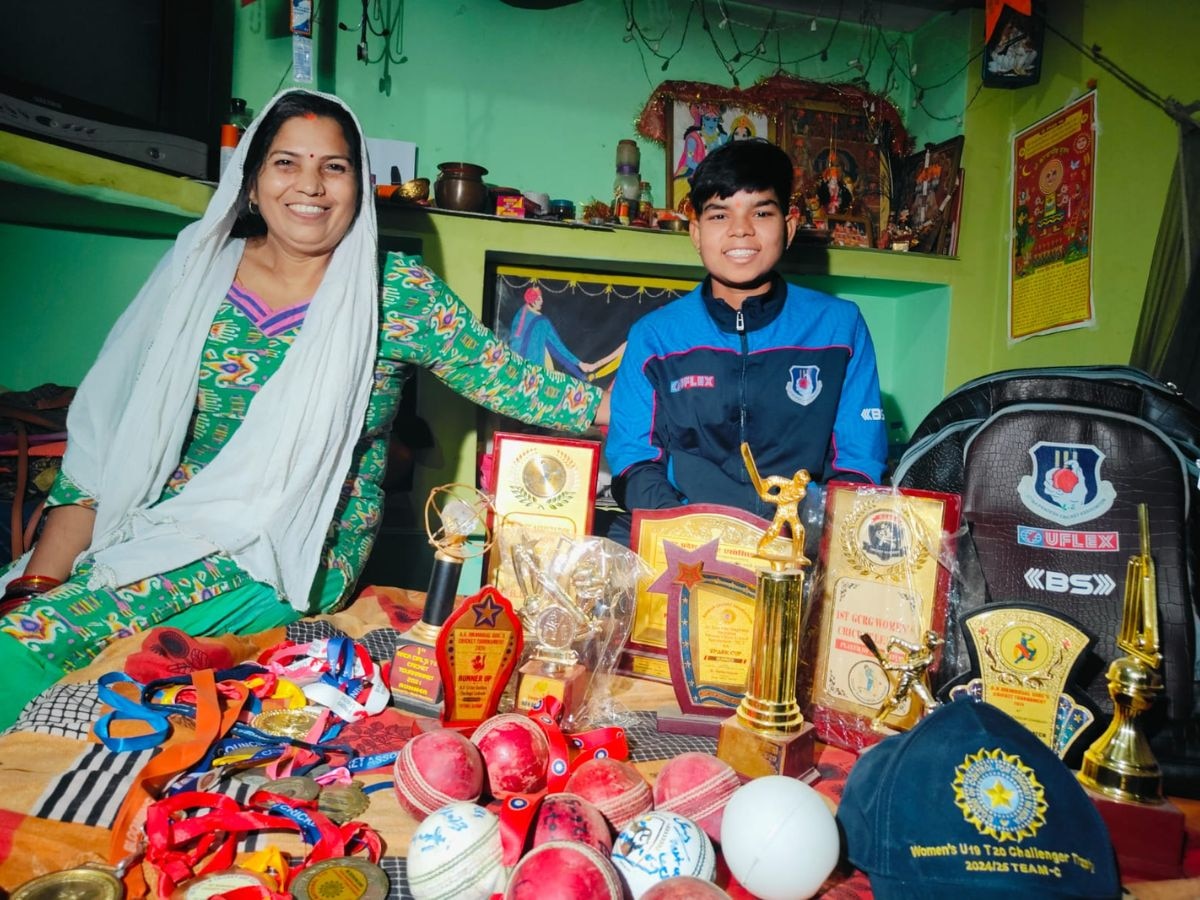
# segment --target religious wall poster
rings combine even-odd
[[[1037,335],[1094,325],[1095,317],[1092,294],[1091,238],[1096,137],[1096,94],[1092,91],[1070,105],[1015,135],[1013,146],[1013,189],[1009,311],[1009,339],[1012,343]]]

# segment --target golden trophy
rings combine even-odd
[[[753,643],[746,690],[735,715],[722,722],[719,732],[717,754],[745,779],[774,774],[805,778],[813,770],[814,736],[813,725],[804,722],[796,694],[803,611],[804,569],[811,563],[804,555],[805,531],[799,520],[798,505],[804,497],[811,476],[803,469],[790,478],[775,476],[761,479],[748,445],[743,443],[740,450],[755,489],[763,500],[776,506],[775,518],[757,546],[757,556],[768,561],[771,567],[758,573]],[[791,538],[784,552],[774,544],[786,524]]]
[[[890,692],[870,725],[878,733],[891,734],[896,732],[885,724],[885,720],[895,712],[910,703],[910,694],[915,696],[923,705],[923,715],[940,705],[927,685],[926,672],[933,663],[936,648],[944,643],[936,631],[926,630],[923,636],[923,642],[919,644],[894,636],[889,639],[886,648],[888,654],[901,650],[904,658],[898,662],[893,661],[879,649],[871,635],[867,633],[860,634],[860,640],[873,654],[891,682],[893,672],[897,676]]]
[[[1181,876],[1184,835],[1184,813],[1163,798],[1161,770],[1136,719],[1152,707],[1163,686],[1158,670],[1162,660],[1158,635],[1156,572],[1151,553],[1147,506],[1139,503],[1140,552],[1130,557],[1127,569],[1122,620],[1116,646],[1128,655],[1114,660],[1107,671],[1108,689],[1114,705],[1113,719],[1105,732],[1085,751],[1079,777],[1107,823],[1119,860],[1166,877]]]
[[[468,485],[453,483],[432,488],[425,506],[425,526],[430,545],[434,547],[434,561],[421,619],[398,640],[391,672],[391,689],[394,705],[411,713],[436,717],[441,710],[443,688],[435,652],[439,631],[455,607],[458,587],[464,563],[467,559],[482,555],[491,547],[491,537],[485,525],[492,506],[488,495]],[[483,533],[483,544],[470,544],[470,537],[479,532]]]

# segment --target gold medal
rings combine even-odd
[[[121,900],[124,896],[123,884],[112,871],[101,867],[83,866],[77,868],[42,875],[16,888],[11,895],[11,900],[61,900],[66,897],[72,900]]]
[[[311,778],[304,776],[293,776],[266,782],[257,789],[283,797],[300,801],[308,801],[315,800],[321,792],[321,787]]]
[[[360,784],[354,782],[349,785],[341,786],[328,786],[323,788],[317,800],[319,810],[335,823],[340,825],[354,820],[368,808],[370,801]]]
[[[295,900],[386,900],[388,894],[389,878],[382,868],[364,859],[356,857],[346,857],[325,860],[305,869],[298,874],[289,889]]]
[[[269,735],[299,740],[305,740],[316,723],[323,709],[313,706],[308,706],[296,709],[277,709],[265,711],[253,717],[251,721],[252,727]]]

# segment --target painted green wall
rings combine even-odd
[[[969,59],[982,42],[982,14],[943,16],[908,38],[921,82],[947,81],[926,93],[919,109],[905,86],[893,93],[919,143],[953,135],[963,103],[976,98],[964,116],[966,187],[959,260],[837,250],[815,256],[800,267],[870,306],[876,293],[927,298],[877,316],[876,343],[911,349],[910,359],[889,361],[884,390],[931,368],[945,389],[981,373],[1014,366],[1125,361],[1128,356],[1175,147],[1174,124],[1117,80],[1047,33],[1042,83],[1019,91],[979,90],[979,61]],[[651,59],[644,68],[633,42],[626,42],[624,3],[590,0],[549,12],[521,10],[489,0],[383,0],[370,6],[404,10],[401,50],[408,62],[389,66],[390,86],[382,85],[384,64],[365,66],[354,59],[356,33],[336,30],[336,22],[357,23],[360,2],[325,3],[317,36],[318,86],[341,93],[359,113],[370,134],[414,140],[420,147],[419,172],[430,176],[441,159],[471,159],[490,167],[490,180],[580,200],[609,191],[615,141],[633,135],[633,121],[655,84],[666,78],[730,83],[697,23],[666,73]],[[1100,132],[1094,237],[1097,328],[1036,338],[1010,348],[1006,342],[1008,159],[1011,134],[1080,95],[1090,77],[1098,79]],[[166,244],[161,237],[114,236],[6,225],[0,231],[0,262],[6,275],[0,291],[0,383],[21,388],[42,380],[77,381],[104,335]],[[1061,0],[1050,5],[1051,23],[1084,45],[1095,44],[1156,91],[1190,101],[1200,80],[1200,19],[1183,0],[1151,18],[1132,0]],[[257,109],[287,78],[291,42],[281,29],[287,9],[283,0],[260,0],[237,8],[234,86]],[[528,253],[577,257],[579,248],[552,229],[489,223],[502,231],[481,233],[463,219],[440,217],[434,231],[454,233],[453,250],[431,260],[470,303],[481,303],[484,252],[497,244],[531,244]],[[862,33],[843,22],[825,64],[816,59],[787,68],[807,77],[847,77],[846,60],[861,54]],[[674,21],[676,40],[683,0],[636,5],[650,34]],[[822,18],[815,34],[802,27],[779,48],[785,60],[808,54],[825,41],[831,22]],[[666,160],[661,148],[641,140],[643,172],[662,198]],[[631,262],[657,253],[657,236],[631,235],[612,253]],[[933,400],[922,393],[900,405],[907,428]],[[877,87],[883,83],[889,59],[880,50],[868,78]],[[774,70],[774,64],[755,64],[740,73],[743,85]],[[762,21],[758,13],[730,5],[735,20]],[[65,304],[87,320],[84,328],[62,315]],[[599,239],[587,250],[608,253],[615,244]],[[383,39],[370,38],[371,54],[377,56]]]

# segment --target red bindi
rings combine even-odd
[[[317,119],[316,113],[310,111],[303,114],[307,120],[313,121]]]

